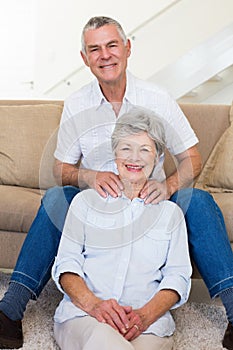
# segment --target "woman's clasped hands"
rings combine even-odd
[[[101,300],[97,302],[89,313],[93,317],[95,317],[99,322],[106,323],[112,327],[124,336],[124,338],[130,341],[134,339],[140,335],[147,327],[145,327],[139,314],[136,310],[133,310],[131,306],[123,306],[119,305],[115,299],[109,299],[107,300]]]

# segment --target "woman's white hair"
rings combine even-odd
[[[129,112],[119,117],[117,121],[111,138],[112,144],[112,149],[114,153],[120,140],[130,135],[137,134],[143,132],[147,132],[148,136],[154,141],[158,157],[164,152],[165,146],[165,136],[164,127],[161,121],[160,117],[150,110],[140,107],[133,107]]]
[[[85,32],[91,29],[97,29],[103,26],[108,25],[115,25],[118,31],[118,32],[124,43],[126,46],[127,40],[127,38],[125,33],[122,27],[119,22],[109,17],[101,16],[96,16],[89,19],[89,20],[84,27],[82,31],[81,38],[82,51],[85,55],[86,53],[86,48],[84,34],[85,36]]]

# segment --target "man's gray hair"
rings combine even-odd
[[[86,53],[85,40],[84,38],[85,32],[91,29],[97,29],[103,26],[108,25],[115,25],[118,31],[118,32],[124,43],[126,46],[127,40],[127,38],[125,33],[122,27],[119,22],[109,17],[101,16],[96,16],[89,19],[89,20],[84,27],[82,31],[81,38],[82,51],[85,55]]]
[[[143,132],[147,132],[149,137],[154,141],[158,158],[164,152],[165,148],[165,133],[163,124],[160,117],[150,110],[140,107],[133,107],[129,112],[124,114],[118,118],[111,138],[112,144],[112,149],[114,153],[120,140],[130,135],[137,134]]]

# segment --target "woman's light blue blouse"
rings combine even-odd
[[[186,302],[190,291],[190,277],[192,272],[188,249],[186,226],[182,212],[177,205],[169,201],[164,201],[156,205],[145,205],[143,200],[136,198],[132,201],[124,196],[116,198],[109,196],[105,199],[99,196],[95,190],[86,190],[78,194],[72,202],[68,212],[57,256],[52,271],[52,275],[59,289],[64,293],[59,283],[59,276],[65,272],[74,272],[84,279],[89,289],[97,296],[102,299],[115,298],[120,305],[130,305],[135,309],[143,306],[161,289],[171,289],[177,291],[180,297],[179,302],[173,307],[175,308]],[[66,294],[55,312],[55,322],[60,323],[73,318],[86,315],[86,313],[74,305]],[[145,333],[153,333],[159,336],[169,336],[174,332],[175,326],[172,315],[168,312],[147,329]]]

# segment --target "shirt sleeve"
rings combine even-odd
[[[162,115],[160,116],[166,116],[164,120],[164,124],[166,141],[166,146],[171,154],[176,155],[185,151],[198,143],[198,139],[187,118],[184,114],[177,102],[167,93],[166,100],[167,98],[167,102]]]
[[[83,268],[84,258],[82,252],[84,247],[85,237],[85,232],[84,225],[86,218],[86,208],[85,201],[82,199],[83,195],[83,191],[75,196],[72,202],[68,211],[57,254],[54,264],[52,268],[52,277],[56,284],[59,290],[64,293],[60,284],[59,281],[60,276],[62,273],[69,272],[77,274],[83,278],[84,276],[82,266]]]
[[[176,205],[176,207],[174,215],[175,219],[170,223],[174,226],[174,230],[172,231],[170,244],[168,253],[165,265],[162,269],[162,279],[159,286],[159,290],[167,289],[171,289],[176,291],[179,295],[180,299],[173,307],[174,309],[178,307],[187,301],[190,292],[191,284],[191,278],[192,270],[189,253],[187,234],[186,226],[183,214],[180,208]]]
[[[78,126],[78,113],[73,116],[69,109],[68,103],[65,103],[64,106],[58,133],[57,144],[56,149],[54,153],[54,157],[62,162],[73,164],[76,164],[79,160],[82,154],[80,144],[80,140]]]

